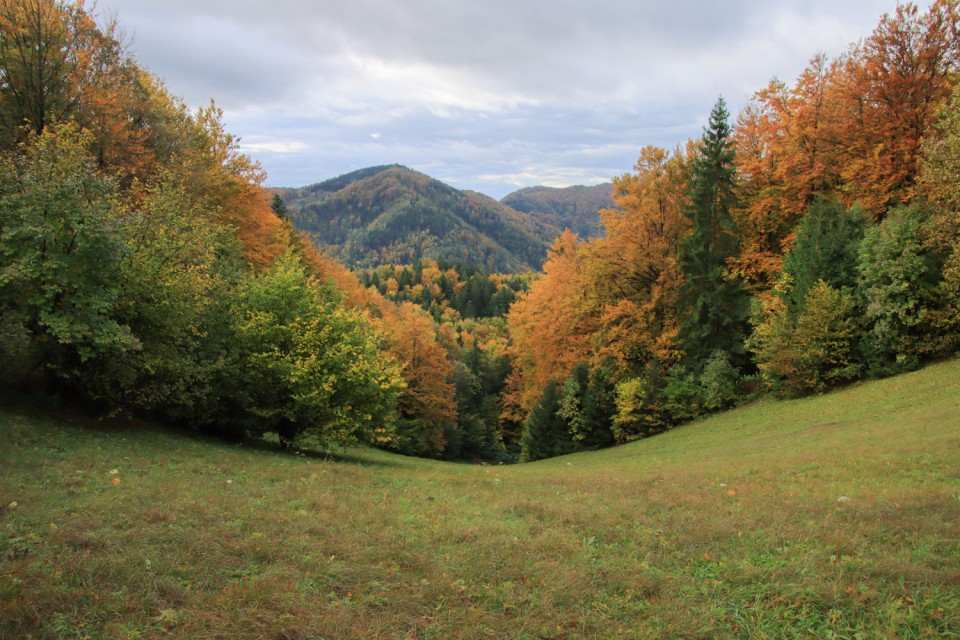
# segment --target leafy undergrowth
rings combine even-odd
[[[620,448],[513,467],[481,467],[409,459],[374,451],[352,451],[340,459],[288,454],[195,438],[142,426],[90,425],[22,409],[0,410],[0,637],[9,638],[764,638],[960,638],[960,360],[809,400],[759,403]]]

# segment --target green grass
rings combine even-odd
[[[89,425],[23,409],[0,410],[0,637],[11,638],[731,638],[960,638],[960,360],[810,400],[759,403],[617,449],[510,467],[470,466],[409,459],[374,451],[353,451],[339,460],[292,455],[185,436],[141,425]]]

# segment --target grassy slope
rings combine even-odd
[[[363,450],[337,462],[256,450],[145,429],[81,427],[15,410],[0,411],[0,637],[356,638],[881,637],[960,637],[960,360],[819,398],[787,402],[764,402],[617,449],[513,467],[481,467],[436,463]]]

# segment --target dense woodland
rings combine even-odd
[[[475,192],[458,190],[426,175],[398,165],[365,168],[303,189],[277,189],[296,228],[305,232],[326,253],[351,269],[371,268],[387,264],[410,264],[423,259],[478,265],[488,271],[512,273],[536,270],[542,266],[550,243],[565,227],[557,226],[555,217],[529,215]]]
[[[483,270],[416,254],[379,257],[398,263],[351,273],[293,228],[282,199],[263,189],[264,174],[225,130],[215,104],[192,112],[128,54],[116,23],[98,21],[81,1],[0,0],[0,353],[4,386],[60,398],[100,413],[130,413],[233,436],[276,436],[281,444],[322,448],[363,442],[425,457],[532,460],[641,438],[765,393],[814,394],[862,378],[894,374],[957,351],[960,340],[960,123],[960,11],[957,0],[937,0],[925,13],[907,4],[881,19],[874,32],[834,59],[819,54],[792,84],[774,79],[735,118],[718,99],[702,137],[671,149],[643,148],[633,172],[613,179],[613,205],[602,213],[603,234],[584,240],[569,230],[555,237],[541,275],[514,277],[487,273],[506,270],[478,245]],[[444,213],[451,229],[515,227],[462,199],[462,210]],[[533,260],[540,227],[515,237]],[[402,189],[404,175],[380,171],[374,174]],[[396,218],[397,234],[415,233],[408,218]]]
[[[602,234],[598,211],[614,206],[612,198],[612,185],[607,183],[593,186],[576,186],[564,188],[538,187],[527,187],[506,195],[500,202],[518,211],[536,216],[559,230],[569,229],[585,240]]]

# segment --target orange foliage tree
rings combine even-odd
[[[454,367],[438,338],[438,328],[426,312],[411,303],[403,303],[394,307],[394,314],[385,325],[390,341],[388,351],[402,366],[401,374],[406,384],[400,398],[401,421],[398,427],[397,448],[403,452],[421,455],[440,456],[446,447],[446,432],[456,426],[457,412],[453,379]]]
[[[549,252],[542,276],[533,282],[529,291],[521,295],[511,307],[507,316],[510,338],[509,353],[513,360],[514,370],[507,383],[502,420],[507,423],[520,423],[539,398],[542,391],[550,381],[561,382],[568,376],[575,365],[589,357],[591,336],[594,330],[594,322],[589,313],[588,292],[584,279],[583,245],[573,233],[568,230],[557,238]]]
[[[675,296],[680,280],[677,259],[680,245],[690,230],[689,220],[682,214],[687,202],[686,187],[690,172],[690,162],[696,151],[696,143],[692,141],[672,152],[652,146],[642,148],[634,173],[615,178],[613,197],[616,207],[601,212],[602,223],[606,231],[605,237],[592,240],[588,248],[587,277],[597,319],[597,332],[593,339],[595,362],[612,367],[616,376],[642,367],[650,359],[673,361],[675,349],[672,345],[676,333]]]
[[[953,87],[960,51],[960,17],[957,0],[936,0],[924,14],[911,4],[899,5],[893,14],[885,15],[872,34],[834,61],[821,54],[813,58],[792,88],[776,79],[758,93],[740,115],[734,132],[742,207],[734,215],[741,232],[742,253],[733,266],[738,275],[755,290],[769,290],[779,273],[781,256],[792,240],[790,232],[817,196],[829,196],[848,207],[858,203],[877,220],[882,218],[889,207],[908,203],[915,197],[921,141]]]

